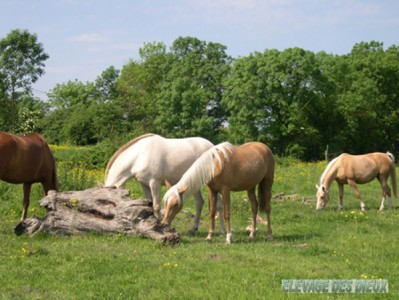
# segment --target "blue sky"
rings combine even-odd
[[[46,92],[53,88],[55,84],[77,79],[83,82],[92,81],[104,70],[112,65],[119,69],[131,59],[139,59],[138,50],[146,42],[164,42],[168,48],[178,36],[192,36],[207,42],[217,42],[227,46],[227,53],[233,57],[245,56],[255,51],[263,52],[266,48],[282,50],[292,47],[298,47],[315,52],[322,51],[334,54],[348,54],[356,43],[374,40],[384,43],[385,48],[399,43],[399,1],[395,0],[185,0],[96,0],[0,0],[0,38],[5,37],[13,28],[28,29],[31,33],[35,33],[50,57],[46,62],[46,73],[34,86],[36,95],[44,99]]]

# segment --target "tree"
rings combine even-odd
[[[48,95],[49,101],[53,109],[58,109],[73,108],[81,106],[87,107],[96,102],[98,96],[96,88],[94,84],[90,82],[84,83],[76,79],[76,80],[65,83],[58,84],[52,89]]]
[[[48,103],[44,102],[40,100],[29,96],[24,96],[26,97],[21,97],[20,102],[18,114],[17,126],[15,128],[15,133],[24,135],[35,132],[42,132],[42,128],[40,126],[41,121],[44,117],[48,109]]]
[[[340,132],[343,150],[353,153],[363,153],[375,151],[385,151],[392,148],[393,143],[399,139],[399,133],[396,131],[399,126],[399,95],[397,92],[399,84],[399,54],[398,47],[391,47],[385,52],[382,43],[373,41],[369,43],[363,42],[355,45],[350,53],[343,58],[346,64],[347,71],[340,74],[345,83],[341,82],[337,100],[337,109],[344,119],[344,129]]]
[[[76,80],[56,85],[49,94],[49,102],[51,110],[48,114],[41,122],[41,126],[44,132],[49,138],[50,142],[59,143],[70,143],[78,145],[83,145],[94,144],[129,130],[128,121],[122,108],[116,99],[118,98],[118,91],[116,86],[119,76],[119,71],[111,66],[104,71],[94,82],[83,82]]]
[[[231,75],[226,81],[226,90],[222,101],[228,114],[229,132],[229,138],[237,144],[251,140],[263,141],[270,145],[274,152],[279,155],[290,155],[305,159],[310,159],[321,153],[321,134],[318,129],[318,124],[321,120],[320,115],[316,113],[322,110],[325,100],[327,79],[321,72],[314,53],[298,48],[292,48],[281,52],[277,50],[267,50],[263,53],[255,53],[247,57],[236,60]]]
[[[91,126],[90,117],[87,113],[88,107],[96,102],[97,92],[94,84],[89,82],[85,84],[77,80],[73,80],[66,83],[58,84],[48,93],[50,107],[51,109],[47,116],[40,122],[45,135],[49,137],[49,142],[60,143],[69,143],[81,145],[92,143],[96,141],[92,136],[94,132]]]
[[[109,102],[117,98],[118,93],[117,90],[116,83],[120,73],[121,72],[114,67],[115,66],[111,66],[104,71],[103,71],[101,75],[97,77],[94,84],[96,89],[98,93],[97,99],[97,102]]]
[[[143,47],[139,49],[140,59],[136,61],[132,60],[122,68],[121,74],[117,81],[117,88],[118,96],[116,101],[123,109],[125,118],[131,125],[131,130],[138,135],[143,133],[156,131],[154,121],[158,113],[158,109],[156,101],[157,95],[160,91],[165,76],[169,69],[169,64],[170,56],[166,51],[166,46],[162,43],[145,43]]]
[[[36,82],[44,73],[44,61],[50,57],[44,51],[42,44],[38,42],[36,34],[32,34],[27,30],[14,29],[6,37],[0,40],[0,103],[3,108],[2,113],[9,125],[8,129],[14,128],[17,118],[21,96],[26,95],[31,96],[31,92],[32,84]]]
[[[50,111],[41,121],[40,119],[39,125],[48,142],[52,144],[60,144],[64,143],[65,144],[70,140],[65,130],[65,126],[70,119],[73,112],[69,109],[64,108],[60,108]]]
[[[221,126],[225,120],[225,115],[220,104],[222,98],[223,88],[222,82],[229,72],[231,62],[231,58],[225,53],[226,47],[220,44],[214,43],[207,43],[191,37],[181,37],[175,40],[171,48],[171,53],[170,68],[166,74],[159,93],[157,93],[157,98],[158,112],[156,116],[155,123],[157,131],[164,135],[172,137],[202,136],[213,141],[218,141],[220,132]]]
[[[124,116],[124,112],[122,108],[118,103],[114,101],[110,101],[110,102],[94,104],[87,108],[86,113],[90,118],[90,123],[93,133],[93,138],[96,142],[100,142],[107,139],[113,139],[118,137],[119,135],[129,133],[131,130],[131,125]]]

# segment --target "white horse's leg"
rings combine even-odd
[[[343,199],[344,189],[344,185],[342,184],[338,184],[339,190],[339,209],[342,210],[343,208]]]
[[[160,193],[161,185],[159,181],[155,180],[150,180],[150,184],[149,185],[151,190],[151,194],[153,202],[153,208],[155,216],[160,220],[162,220],[160,210],[161,210],[160,203]]]
[[[196,212],[193,225],[191,229],[188,233],[191,235],[194,235],[196,231],[197,231],[199,226],[200,220],[201,215],[204,202],[204,200],[200,191],[198,191],[198,192],[194,194],[196,208]]]
[[[143,183],[140,183],[143,191],[144,191],[144,192],[146,199],[151,200],[149,201],[153,201],[152,199],[151,190],[149,186]]]
[[[220,235],[224,235],[225,233],[225,225],[223,215],[223,200],[220,194],[218,194],[217,197],[217,209],[219,217],[220,223]]]

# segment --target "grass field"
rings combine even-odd
[[[31,238],[24,236],[17,237],[13,232],[13,227],[18,223],[21,212],[22,186],[0,183],[0,299],[244,299],[399,299],[399,255],[397,247],[399,236],[399,213],[397,209],[378,212],[381,196],[378,181],[360,187],[367,209],[367,213],[360,212],[359,204],[347,186],[343,211],[338,211],[338,191],[335,183],[332,189],[332,199],[324,211],[315,212],[315,187],[326,163],[304,163],[280,160],[276,170],[273,195],[284,193],[283,197],[272,200],[272,224],[274,240],[267,242],[266,225],[259,225],[259,231],[254,241],[249,240],[245,228],[249,225],[250,209],[245,193],[233,193],[232,209],[233,245],[225,245],[224,237],[216,238],[211,244],[205,241],[209,224],[206,205],[204,209],[200,228],[196,237],[190,237],[185,233],[191,228],[194,201],[190,199],[173,224],[183,237],[181,243],[174,247],[161,244],[155,241],[138,237],[92,234],[70,237],[39,234]],[[311,294],[285,293],[281,291],[282,279],[387,279],[389,283],[389,294]],[[83,189],[96,185],[96,181],[101,181],[102,170],[91,171],[62,164],[58,167],[62,190]],[[29,214],[44,215],[45,211],[36,204],[43,194],[39,185],[35,185],[32,193]],[[132,197],[143,195],[133,179],[127,186],[132,192]]]

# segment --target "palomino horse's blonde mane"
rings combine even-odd
[[[339,156],[335,158],[331,161],[330,162],[327,166],[323,173],[322,174],[320,178],[320,186],[322,186],[325,179],[325,178],[329,172],[332,167],[340,157],[341,156]]]
[[[132,145],[142,139],[146,138],[150,136],[154,136],[156,134],[148,133],[150,134],[145,134],[135,138],[132,140],[131,140],[119,148],[114,154],[109,161],[106,168],[105,173],[105,179],[107,178],[109,170],[114,162],[121,153],[123,152]]]
[[[224,162],[228,160],[234,146],[228,142],[224,142],[213,147],[208,150],[202,154],[186,172],[182,177],[180,181],[176,185],[176,187],[187,186],[186,194],[186,198],[201,188],[201,186],[208,183],[214,176],[214,158],[216,158],[223,169]],[[221,157],[221,153],[223,154],[224,158]]]

